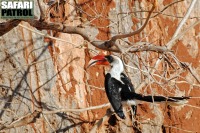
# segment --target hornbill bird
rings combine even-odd
[[[122,61],[119,57],[112,55],[97,55],[92,58],[89,63],[88,67],[95,65],[109,65],[109,63],[111,67],[105,77],[105,83],[104,81],[105,86],[105,90],[109,101],[116,114],[122,119],[125,119],[125,116],[123,112],[122,105],[125,104],[132,105],[133,112],[136,113],[136,108],[137,104],[141,101],[152,102],[150,103],[157,102],[166,102],[170,104],[178,105],[186,103],[188,101],[185,99],[189,99],[189,97],[174,97],[154,96],[144,96],[140,94],[135,93],[135,91],[130,79],[123,73],[124,69],[124,66]]]

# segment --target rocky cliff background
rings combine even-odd
[[[85,37],[75,31],[66,33],[54,26],[51,30],[44,25],[33,26],[35,25],[29,20],[22,21],[14,28],[0,37],[0,109],[1,132],[124,132],[165,133],[200,132],[200,116],[199,111],[200,102],[199,98],[200,94],[200,70],[199,61],[200,25],[194,22],[199,22],[200,12],[200,3],[198,0],[192,8],[188,18],[177,35],[174,35],[178,27],[185,17],[192,2],[191,0],[171,0],[149,1],[141,0],[137,1],[133,0],[128,1],[124,0],[80,0],[54,1],[51,3],[47,1],[35,1],[35,19],[42,23],[44,22],[58,24],[60,27],[65,26],[84,28],[83,33],[89,32],[93,38],[88,41]],[[126,68],[126,72],[132,80],[137,92],[145,95],[182,96],[193,96],[186,105],[178,106],[170,106],[166,104],[161,105],[145,103],[138,105],[137,117],[133,117],[129,107],[125,107],[127,119],[122,121],[114,116],[106,117],[106,110],[110,107],[104,90],[104,76],[109,67],[97,66],[86,69],[88,62],[92,56],[100,53],[118,55],[124,60]],[[147,24],[143,30],[137,34],[132,36],[116,40],[117,48],[121,49],[117,53],[105,48],[98,48],[91,44],[96,40],[103,42],[116,35],[128,33],[135,31],[143,25],[153,4],[156,6]],[[9,20],[1,20],[1,26],[7,22]],[[173,43],[169,43],[175,38],[176,39]]]

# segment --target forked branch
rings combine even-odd
[[[32,26],[38,29],[39,30],[53,30],[59,32],[73,34],[78,34],[82,36],[83,38],[89,42],[94,46],[100,49],[105,50],[116,52],[120,52],[120,50],[116,47],[111,47],[115,45],[115,41],[118,39],[126,38],[137,34],[141,32],[146,26],[154,9],[155,9],[155,5],[154,3],[151,9],[145,22],[142,27],[135,31],[130,33],[113,36],[110,40],[106,41],[103,41],[97,40],[95,38],[97,34],[94,34],[95,30],[96,31],[98,30],[94,27],[87,27],[69,26],[66,25],[61,23],[49,23],[42,21],[34,19],[24,20],[23,21],[27,22]],[[0,23],[1,26],[0,31],[0,36],[4,35],[6,33],[16,26],[22,21],[20,20],[12,20],[2,23]],[[91,41],[95,39],[96,41]]]

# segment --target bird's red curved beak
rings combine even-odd
[[[105,55],[99,55],[95,56],[90,60],[88,64],[89,64],[87,68],[88,68],[94,65],[109,65],[109,62],[106,60]]]

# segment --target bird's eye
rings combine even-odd
[[[105,56],[105,57],[109,63],[113,62],[114,60],[112,56],[108,55],[109,56]]]

